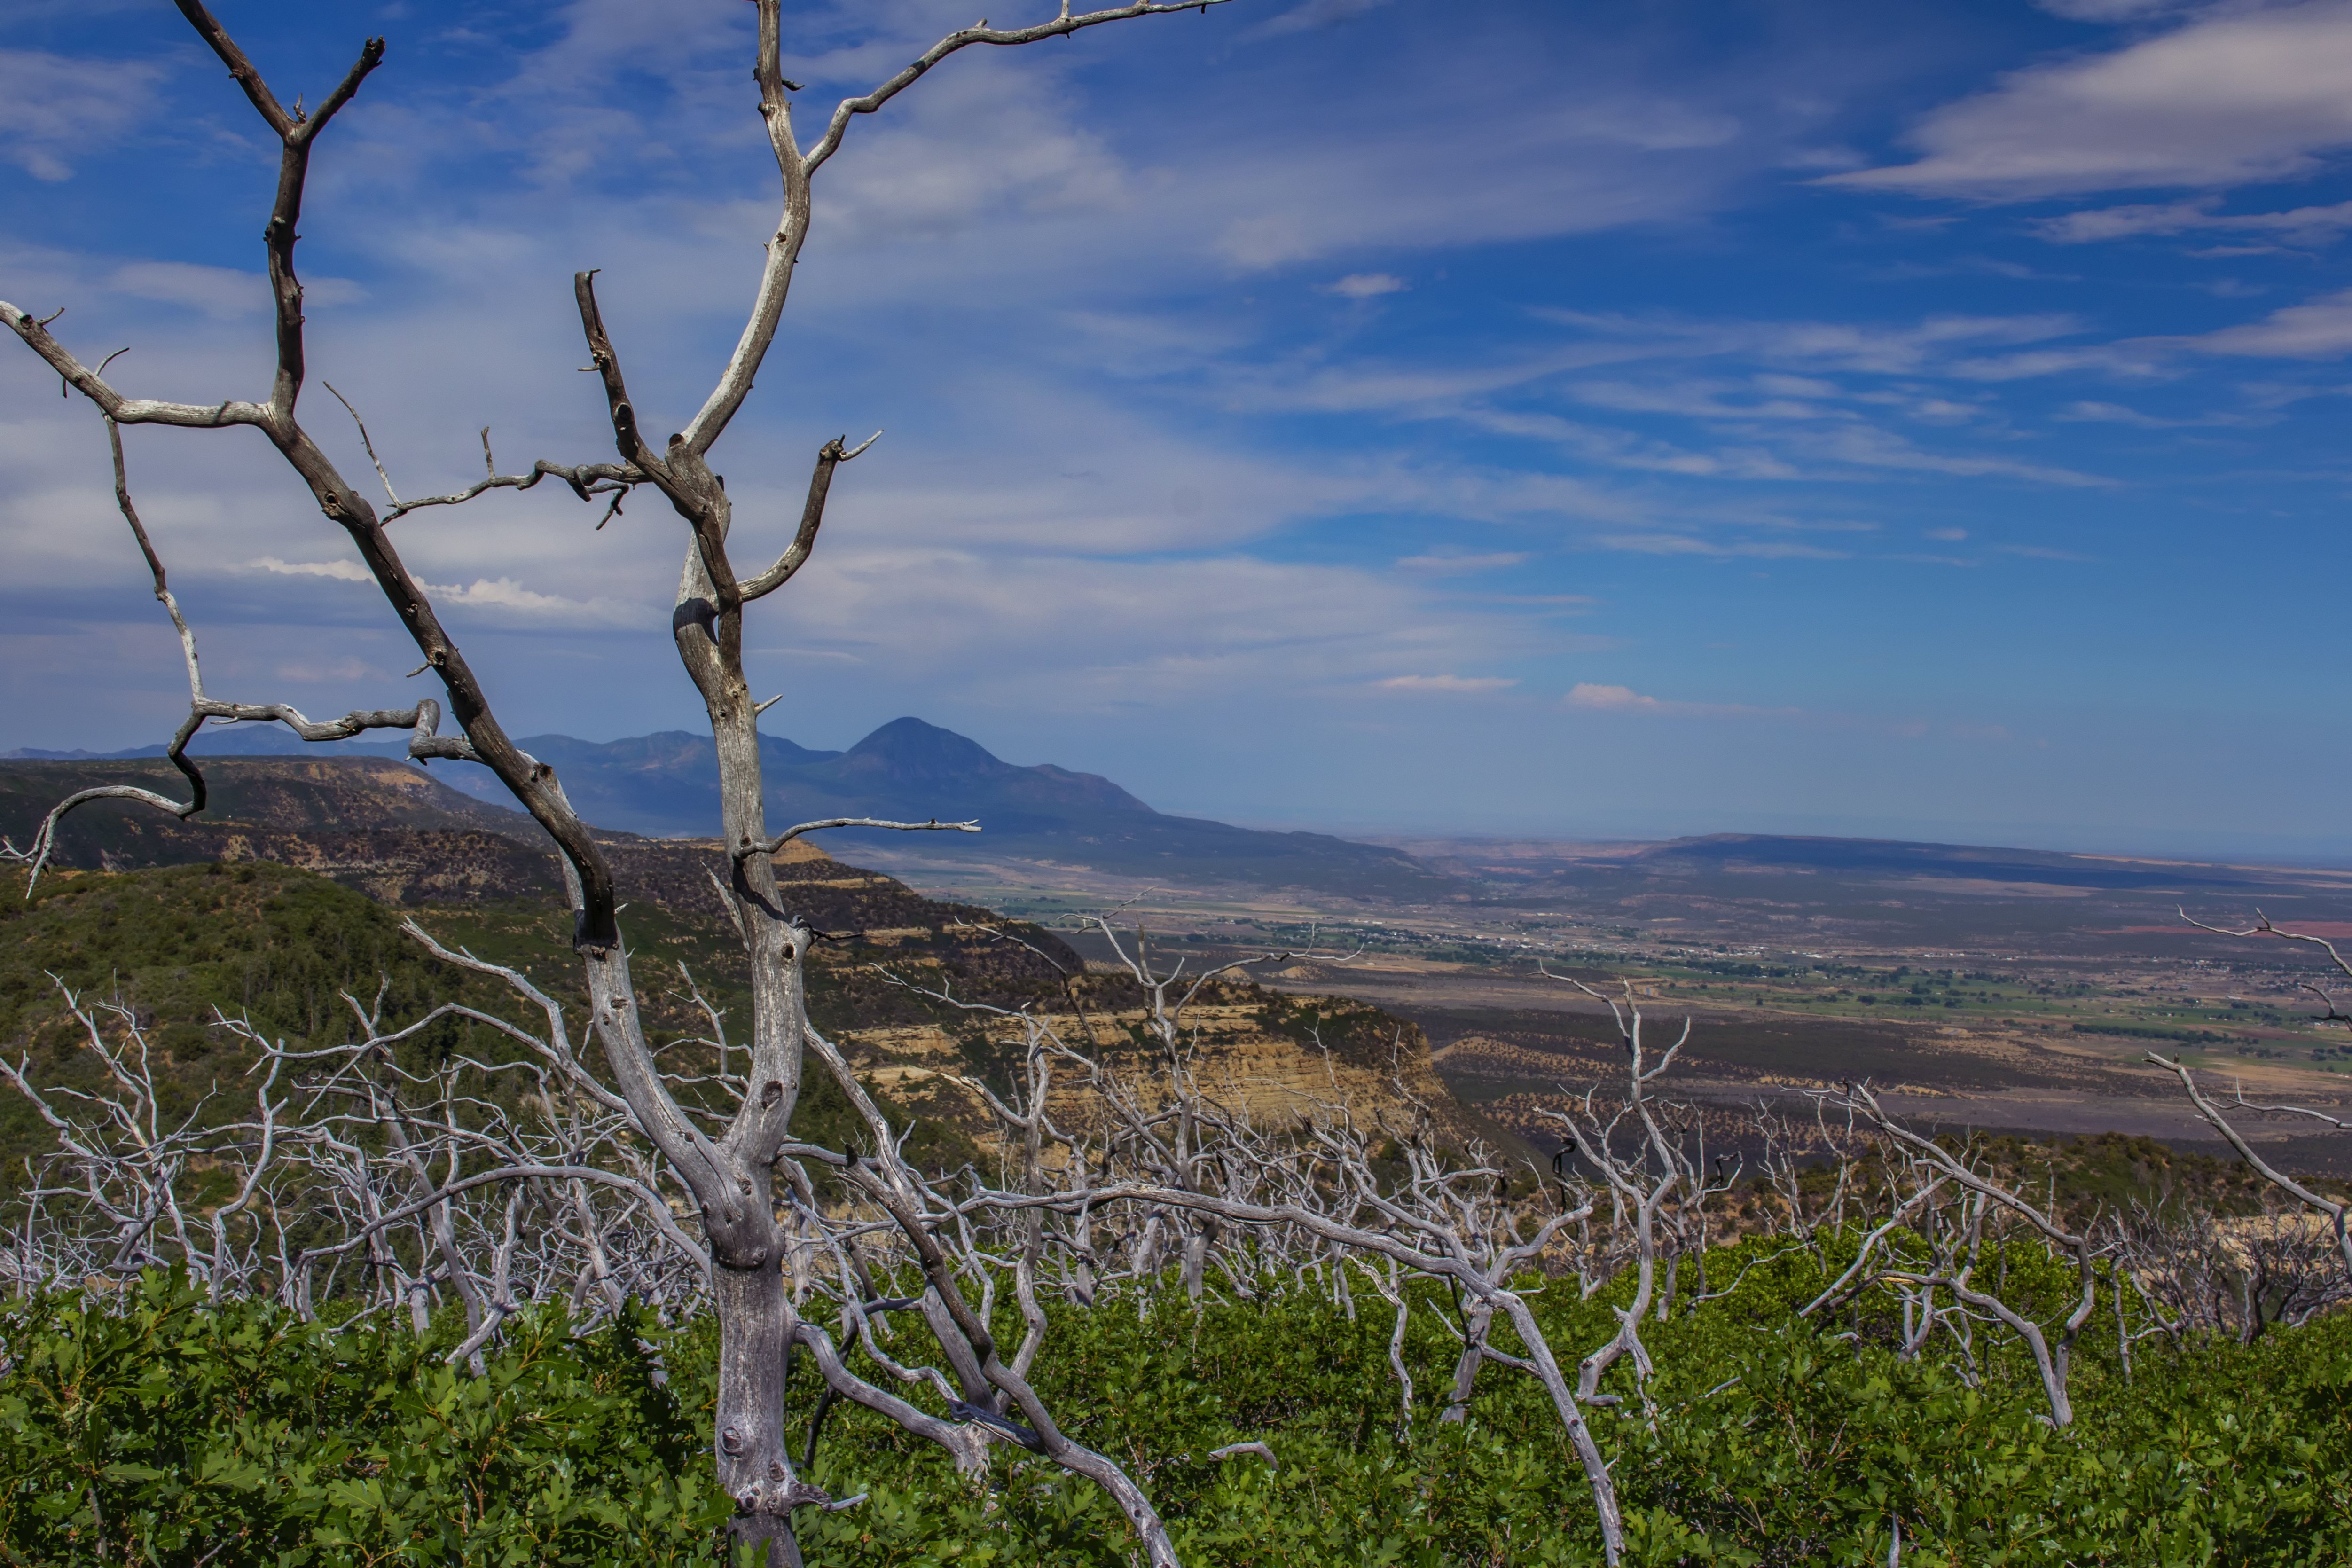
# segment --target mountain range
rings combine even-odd
[[[779,737],[761,737],[767,811],[772,831],[799,821],[837,816],[982,822],[982,833],[907,834],[837,829],[824,842],[846,851],[884,849],[937,861],[1025,860],[1183,884],[1285,888],[1387,900],[1440,899],[1458,890],[1451,879],[1400,850],[1315,833],[1256,831],[1212,820],[1160,813],[1107,778],[1055,766],[1009,764],[962,735],[909,716],[884,724],[845,752],[813,750]],[[604,743],[552,734],[520,738],[520,747],[554,767],[574,808],[598,827],[658,837],[709,837],[719,833],[716,751],[709,735],[667,731]],[[196,752],[215,755],[400,757],[405,740],[308,746],[273,725],[202,731]],[[501,807],[507,797],[486,772],[461,764],[431,769],[440,782]],[[5,760],[88,763],[159,757],[162,746],[115,752],[11,752]]]
[[[1552,917],[1709,940],[1925,945],[2075,942],[2093,932],[2135,946],[2186,901],[2241,924],[2258,899],[2306,921],[2352,918],[2352,873],[1863,839],[1721,834],[1654,843],[1400,838],[1375,845],[1318,833],[1262,831],[1160,812],[1107,777],[1053,765],[1009,764],[971,739],[915,718],[899,718],[839,752],[762,737],[769,828],[834,816],[981,822],[980,834],[831,830],[821,841],[835,851],[943,883],[1059,884],[1083,871],[1172,888],[1286,889],[1393,907],[1450,906],[1543,923]],[[543,841],[485,770],[454,763],[422,770],[402,759],[404,739],[308,747],[272,725],[205,731],[198,751],[270,762],[216,771],[214,808],[185,826],[142,809],[86,808],[66,835],[84,863],[163,864],[205,853],[223,832],[253,839],[242,852],[308,865],[395,866],[411,885],[458,878],[488,888],[523,875],[501,835],[543,857]],[[571,800],[592,825],[622,837],[709,838],[718,834],[716,750],[708,735],[669,731],[600,743],[552,733],[522,738],[523,748],[556,768]],[[47,804],[89,784],[138,782],[176,794],[180,784],[153,746],[103,755],[21,750],[0,756],[0,829],[22,841]],[[366,835],[394,828],[467,833],[463,871],[442,869]]]

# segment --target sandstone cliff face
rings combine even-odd
[[[1266,1129],[1342,1110],[1360,1125],[1402,1134],[1419,1130],[1454,1148],[1492,1139],[1492,1130],[1465,1110],[1435,1072],[1426,1038],[1418,1026],[1344,999],[1282,997],[1240,984],[1224,986],[1183,1015],[1182,1068],[1197,1093]],[[937,1024],[849,1029],[844,1038],[864,1073],[901,1104],[921,1114],[949,1120],[988,1147],[997,1126],[969,1080],[1020,1061],[1024,1037],[1019,1026],[999,1023],[961,1038]],[[1171,1067],[1161,1050],[1139,1042],[1150,1018],[1144,1008],[1097,994],[1083,1017],[1066,1007],[1039,1010],[1063,1042],[1096,1059],[1145,1107],[1166,1104]],[[1070,1133],[1099,1136],[1109,1129],[1108,1114],[1079,1068],[1057,1063],[1049,1109],[1055,1123]],[[1297,1019],[1308,1013],[1341,1021],[1300,1039]]]

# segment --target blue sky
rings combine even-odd
[[[817,562],[751,628],[772,733],[834,747],[909,711],[971,734],[1007,758],[1105,772],[1161,808],[1280,826],[1567,836],[1768,830],[1934,836],[2122,850],[2352,851],[2338,782],[2352,760],[2337,616],[2352,334],[2352,4],[1556,3],[1240,0],[1017,51],[965,52],[854,131],[818,182],[814,234],[760,391],[719,450],[746,541],[783,539],[821,441],[888,432],[840,478]],[[697,405],[739,329],[777,198],[748,76],[751,8],[738,0],[368,5],[221,5],[282,96],[322,94],[373,32],[389,58],[320,145],[301,254],[313,331],[307,421],[356,476],[366,462],[326,380],[361,407],[403,495],[463,484],[488,424],[502,467],[610,455],[568,280],[591,265],[635,390],[657,423]],[[44,315],[133,393],[205,401],[263,391],[268,355],[258,238],[276,160],[227,78],[163,5],[17,0],[0,59],[0,297]],[[485,670],[509,730],[611,738],[698,721],[666,637],[680,525],[649,496],[609,527],[553,485],[402,521],[395,537]],[[108,489],[102,427],[11,343],[0,391],[0,745],[114,748],[165,737],[185,687]],[[346,544],[253,433],[131,431],[132,481],[200,635],[215,693],[326,711],[403,701],[412,658]],[[970,3],[787,6],[787,53],[805,118],[876,82],[971,10]]]

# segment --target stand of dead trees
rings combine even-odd
[[[775,1154],[775,1279],[785,1319],[775,1376],[805,1355],[824,1385],[800,1464],[812,1463],[830,1407],[853,1402],[936,1444],[974,1478],[1005,1447],[1088,1478],[1118,1500],[1148,1554],[1175,1560],[1147,1490],[1118,1462],[1068,1435],[1113,1413],[1050,1408],[1033,1375],[1066,1313],[1182,1310],[1201,1299],[1318,1300],[1393,1315],[1399,1431],[1414,1421],[1414,1384],[1402,1350],[1412,1316],[1433,1317],[1460,1345],[1439,1423],[1465,1422],[1488,1366],[1533,1379],[1583,1471],[1606,1554],[1625,1549],[1612,1447],[1686,1408],[1652,1396],[1659,1371],[1643,1328],[1739,1292],[1755,1268],[1796,1258],[1825,1282],[1792,1320],[1873,1328],[1902,1360],[1939,1357],[1972,1384],[2003,1353],[2030,1362],[2053,1426],[2074,1420],[2072,1365],[2087,1335],[2109,1335],[2127,1377],[2136,1344],[2298,1322],[2352,1294],[2352,1278],[2325,1237],[2179,1211],[2074,1215],[1968,1142],[1916,1131],[1863,1083],[1758,1110],[1740,1131],[1749,1156],[1708,1153],[1701,1116],[1663,1091],[1690,1026],[1657,1051],[1633,989],[1612,995],[1625,1066],[1555,1112],[1565,1144],[1550,1166],[1447,1145],[1437,1114],[1396,1077],[1375,1108],[1295,1092],[1270,1112],[1252,1083],[1218,1080],[1203,1064],[1197,1010],[1238,967],[1167,973],[1105,923],[1129,982],[1115,1016],[1075,982],[1061,998],[1016,1009],[964,1000],[920,977],[887,975],[938,1005],[965,1009],[1013,1058],[998,1081],[961,1080],[995,1126],[980,1164],[925,1171],[833,1039],[807,1027],[804,1047],[848,1094],[861,1131],[843,1149],[782,1139]],[[0,1239],[14,1289],[98,1289],[145,1268],[182,1268],[217,1299],[266,1298],[307,1317],[332,1300],[353,1325],[461,1311],[467,1331],[447,1359],[474,1364],[516,1312],[562,1300],[583,1332],[642,1302],[673,1321],[727,1308],[727,1278],[688,1178],[640,1129],[629,1100],[579,1052],[578,1007],[412,928],[437,959],[505,987],[515,1009],[445,1003],[396,1021],[373,998],[347,994],[347,1042],[294,1051],[224,1016],[255,1058],[249,1114],[164,1123],[136,1011],[59,992],[108,1077],[101,1091],[63,1094],[17,1061],[0,1069],[55,1128],[58,1142]],[[715,1008],[709,1037],[666,1046],[654,1070],[688,1123],[710,1137],[754,1082]],[[1559,1289],[1608,1300],[1615,1331],[1589,1343],[1560,1343],[1533,1303]],[[411,1048],[435,1025],[464,1018],[493,1049],[434,1055]],[[185,1194],[198,1164],[231,1195],[199,1207]],[[2064,1290],[2020,1290],[2029,1259]],[[798,1507],[854,1507],[858,1498],[806,1497]],[[1720,1243],[1748,1242],[1733,1269]],[[1275,1442],[1242,1447],[1278,1464]]]
[[[0,301],[0,320],[106,420],[119,502],[183,643],[192,702],[167,753],[188,781],[184,801],[129,786],[83,792],[58,805],[22,857],[38,877],[64,816],[96,798],[129,799],[187,818],[206,806],[206,782],[184,748],[206,721],[278,721],[311,742],[390,728],[410,731],[410,757],[485,766],[545,830],[562,857],[603,1075],[590,1072],[557,1029],[545,1039],[543,1103],[567,1105],[570,1121],[507,1130],[465,1152],[496,1166],[449,1181],[424,1150],[382,1057],[362,1049],[314,1105],[302,1148],[316,1170],[340,1152],[359,1223],[347,1247],[382,1267],[380,1236],[412,1202],[428,1220],[442,1276],[489,1332],[531,1258],[520,1222],[523,1208],[562,1194],[595,1254],[593,1186],[699,1265],[723,1333],[714,1448],[721,1485],[738,1502],[737,1537],[769,1543],[772,1562],[796,1563],[791,1511],[831,1500],[798,1479],[784,1436],[783,1366],[796,1328],[782,1264],[796,1244],[777,1168],[811,1044],[802,967],[814,934],[780,895],[769,857],[814,823],[772,833],[765,820],[754,701],[741,661],[746,606],[782,587],[811,555],[835,468],[862,451],[835,439],[820,447],[796,532],[772,562],[738,569],[730,500],[710,458],[770,353],[814,211],[813,184],[851,128],[950,56],[973,46],[1013,47],[1206,5],[1137,2],[1007,29],[982,24],[949,34],[869,92],[840,102],[804,148],[783,70],[781,0],[760,0],[751,75],[781,184],[781,209],[740,340],[699,410],[657,448],[646,431],[595,298],[593,270],[573,280],[582,329],[605,398],[616,458],[565,464],[544,459],[447,495],[376,507],[339,469],[299,416],[309,369],[296,246],[313,147],[386,58],[383,39],[369,39],[342,79],[308,109],[288,106],[221,23],[197,0],[179,0],[178,11],[229,72],[280,148],[279,181],[263,235],[277,327],[277,370],[266,397],[190,405],[126,395],[25,309]],[[530,488],[552,474],[587,502],[651,486],[670,504],[688,535],[673,623],[678,657],[704,702],[718,750],[724,837],[736,853],[721,898],[742,937],[754,1005],[735,1102],[715,1116],[688,1111],[666,1080],[641,1026],[610,868],[551,769],[515,745],[487,689],[393,543],[387,523],[423,508],[467,504],[495,489]],[[256,431],[276,449],[331,524],[344,531],[441,687],[458,736],[441,735],[442,700],[312,721],[288,704],[226,701],[205,691],[193,636],[131,498],[121,429],[143,425]],[[961,1312],[946,1312],[938,1324],[971,1355],[965,1398],[992,1421],[1017,1405],[1047,1452],[1118,1494],[1157,1563],[1172,1561],[1149,1502],[1110,1461],[1064,1441],[1027,1385]],[[135,1254],[184,1152],[142,1131],[142,1172],[129,1187],[91,1198],[119,1215],[124,1257]],[[446,1191],[461,1183],[503,1189],[506,1213],[483,1237],[499,1261],[485,1281],[471,1278]],[[391,1163],[423,1191],[378,1215],[366,1165],[383,1152],[338,1136],[363,1121],[392,1146]],[[656,1169],[683,1190],[698,1238],[682,1234],[642,1177]],[[257,1102],[257,1137],[274,1153],[280,1107],[265,1089]],[[254,1262],[222,1240],[207,1258],[212,1276],[225,1279]],[[918,1225],[912,1191],[884,1184],[895,1213]],[[975,824],[866,823],[911,830],[974,829]],[[592,1256],[586,1267],[598,1289],[623,1288]],[[590,1158],[601,1152],[622,1156],[620,1171]]]
[[[731,1531],[773,1564],[799,1563],[793,1511],[853,1506],[806,1482],[786,1434],[787,1368],[806,1354],[824,1382],[808,1453],[833,1403],[860,1404],[981,1472],[1000,1446],[1038,1457],[1106,1489],[1155,1566],[1177,1561],[1147,1489],[1045,1403],[1034,1376],[1057,1313],[1151,1300],[1168,1271],[1184,1296],[1321,1294],[1355,1312],[1363,1289],[1392,1310],[1402,1423],[1415,1408],[1403,1334],[1432,1281],[1448,1292],[1459,1352],[1441,1422],[1465,1422],[1489,1365],[1534,1380],[1582,1469],[1611,1562],[1626,1544],[1606,1440],[1591,1420],[1663,1422],[1643,1327],[1741,1287],[1706,1275],[1709,1247],[1746,1227],[1835,1276],[1805,1314],[1829,1316],[1872,1295],[1899,1302],[1903,1355],[1948,1352],[1974,1370],[1998,1339],[2025,1347],[2057,1426],[2071,1420],[2071,1360],[2105,1298],[2119,1343],[2221,1323],[2213,1279],[2249,1278],[2226,1240],[2117,1215],[2071,1221],[1960,1146],[1909,1130],[1863,1084],[1759,1113],[1752,1127],[1766,1203],[1733,1205],[1747,1163],[1707,1152],[1700,1116],[1658,1093],[1682,1042],[1654,1052],[1633,992],[1613,996],[1626,1069],[1555,1115],[1566,1148],[1549,1171],[1447,1147],[1401,1080],[1384,1115],[1332,1098],[1254,1116],[1238,1088],[1203,1080],[1187,1014],[1216,975],[1162,973],[1122,945],[1147,1049],[1086,1011],[972,1009],[1020,1047],[1010,1082],[971,1085],[999,1128],[997,1170],[927,1171],[805,1006],[810,928],[780,890],[771,858],[793,837],[834,826],[976,832],[979,824],[829,819],[770,830],[743,646],[744,616],[811,558],[835,471],[866,448],[824,443],[791,541],[752,570],[735,563],[732,505],[710,458],[770,352],[813,212],[813,181],[851,127],[951,55],[1200,6],[1146,3],[949,35],[868,94],[842,101],[804,149],[782,66],[780,0],[758,0],[757,99],[782,182],[782,208],[740,341],[699,411],[658,446],[647,436],[586,270],[574,298],[616,449],[610,460],[551,462],[381,510],[341,473],[298,416],[308,372],[295,245],[312,146],[386,58],[379,38],[313,109],[288,108],[204,5],[176,2],[280,144],[280,179],[264,235],[278,352],[268,395],[189,405],[126,395],[24,309],[0,301],[0,321],[105,420],[119,506],[182,643],[192,700],[167,754],[187,780],[187,798],[114,786],[62,800],[15,857],[37,879],[67,815],[95,799],[126,799],[186,818],[205,809],[206,781],[185,747],[206,722],[280,722],[310,742],[404,729],[411,758],[487,767],[545,830],[562,858],[586,1006],[565,1004],[515,971],[410,934],[443,962],[505,989],[515,1015],[451,1003],[404,1020],[354,994],[346,1043],[293,1050],[232,1016],[217,1020],[259,1059],[234,1119],[166,1118],[135,1009],[59,989],[104,1077],[95,1091],[39,1082],[27,1058],[0,1070],[57,1135],[10,1214],[1,1262],[15,1290],[97,1288],[146,1268],[182,1268],[216,1299],[267,1297],[306,1317],[334,1300],[368,1320],[461,1309],[467,1331],[449,1359],[476,1365],[514,1313],[560,1299],[590,1323],[642,1301],[675,1319],[709,1310],[721,1328],[711,1458],[736,1511]],[[743,1034],[656,1050],[643,1026],[611,870],[551,768],[522,752],[385,530],[397,518],[553,476],[590,504],[652,486],[686,526],[674,640],[716,738],[729,873],[713,889],[741,940],[753,1006]],[[227,701],[206,692],[190,628],[132,499],[121,430],[148,424],[258,432],[352,542],[444,696],[314,721],[286,703]],[[2204,1114],[2282,1191],[2331,1217],[2337,1260],[2265,1253],[2237,1311],[2293,1322],[2347,1293],[2346,1210],[2267,1167],[2180,1065],[2166,1061]],[[789,1131],[812,1058],[856,1109],[863,1139],[837,1151],[795,1141]],[[1554,1345],[1530,1302],[1544,1289],[1598,1294],[1628,1281],[1601,1343]],[[2039,1248],[2074,1281],[2062,1311],[2041,1318],[2012,1303],[1997,1276],[2011,1247]],[[405,1047],[453,1016],[486,1031],[496,1051],[431,1058]],[[1019,1342],[995,1334],[1007,1300]]]

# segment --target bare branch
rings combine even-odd
[[[212,428],[237,426],[267,426],[271,411],[262,405],[228,398],[215,405],[194,405],[127,398],[82,363],[47,331],[45,325],[16,306],[0,300],[0,322],[4,322],[69,384],[86,396],[107,416],[122,424],[158,424],[187,427]]]
[[[430,507],[462,504],[495,489],[530,489],[548,476],[562,479],[583,502],[598,495],[610,495],[614,509],[632,486],[646,481],[646,475],[626,464],[584,464],[567,467],[539,458],[527,473],[505,476],[494,473],[462,490],[396,504],[387,510],[383,521],[388,524],[416,510]]]
[[[373,465],[394,510],[386,516],[397,515],[402,504],[374,448],[363,421],[354,406],[330,383],[321,382],[326,388],[351,414],[367,455]]]
[[[858,827],[907,831],[949,831],[978,833],[982,829],[976,820],[949,823],[933,819],[917,824],[872,818],[845,817],[812,821],[796,825],[772,839],[742,845],[730,852],[737,864],[761,856],[772,856],[786,844],[808,832],[845,827]]]
[[[822,521],[834,469],[839,463],[851,460],[869,448],[883,432],[878,431],[855,449],[845,449],[842,437],[827,442],[820,450],[796,537],[772,567],[741,584],[744,602],[755,600],[776,589],[792,577],[809,558]]]
[[[1097,25],[1144,16],[1206,10],[1209,5],[1223,5],[1227,0],[1191,0],[1184,4],[1165,4],[1153,0],[1138,0],[1128,5],[1074,16],[1065,6],[1062,15],[1052,21],[1024,28],[1002,29],[989,27],[984,22],[942,37],[904,68],[866,95],[843,100],[835,110],[824,134],[805,157],[805,170],[812,176],[837,150],[852,117],[874,112],[949,56],[972,45],[1018,46],[1068,35]]]
[[[2216,1129],[2263,1179],[2329,1219],[2347,1271],[2352,1271],[2352,1206],[2329,1199],[2278,1170],[2266,1161],[2201,1091],[2185,1063],[2151,1051],[2145,1059],[2175,1074],[2200,1117]]]

